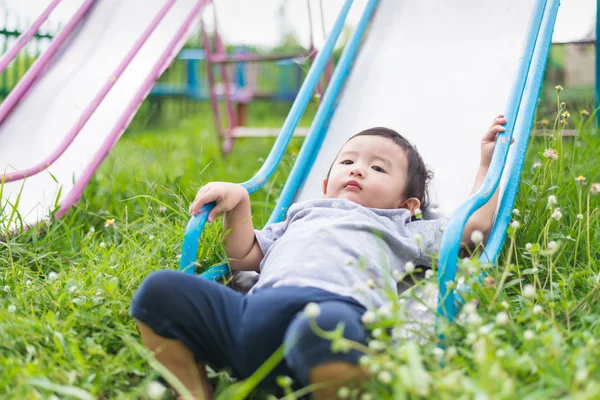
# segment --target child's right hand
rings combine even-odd
[[[216,219],[222,213],[229,212],[245,200],[249,201],[249,196],[247,191],[242,185],[225,182],[211,182],[201,188],[197,194],[195,199],[190,206],[190,213],[195,216],[203,205],[216,201],[216,205],[210,213],[208,217],[209,224]]]

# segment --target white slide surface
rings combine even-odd
[[[481,139],[495,117],[504,112],[522,54],[534,4],[534,0],[467,0],[447,2],[434,0],[381,0],[364,42],[343,88],[327,134],[313,166],[296,200],[300,201],[321,196],[322,181],[338,151],[348,138],[361,130],[376,126],[385,126],[398,131],[413,143],[435,175],[430,188],[432,210],[448,215],[466,199],[471,191],[479,165]]]
[[[65,136],[80,119],[84,109],[111,77],[113,73],[165,4],[167,0],[102,0],[96,2],[48,65],[43,74],[0,125],[0,175],[24,169],[44,160],[57,148]],[[131,118],[137,109],[130,106],[140,95],[140,88],[144,89],[143,97],[147,96],[145,85],[149,77],[155,73],[157,63],[169,52],[169,61],[175,56],[199,20],[187,25],[200,0],[177,0],[161,21],[74,140],[62,155],[44,171],[23,180],[3,183],[0,207],[0,228],[5,229],[14,205],[18,204],[19,221],[11,220],[11,229],[34,225],[59,208],[59,214],[78,200],[85,185],[117,139],[110,136],[127,111]],[[185,35],[173,47],[173,42],[183,26],[187,26]]]

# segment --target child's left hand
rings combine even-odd
[[[499,114],[493,122],[490,128],[482,138],[481,149],[481,166],[486,168],[490,165],[498,134],[505,131],[505,129],[503,125],[507,123],[507,121],[502,114]]]

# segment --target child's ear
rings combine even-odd
[[[328,179],[324,179],[323,182],[322,190],[324,195],[327,194],[326,191],[327,189]]]
[[[412,197],[408,199],[404,201],[404,202],[400,207],[400,208],[404,208],[409,210],[411,212],[411,216],[414,216],[416,210],[420,208],[421,204],[419,199],[414,197]]]

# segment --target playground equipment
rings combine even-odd
[[[235,103],[237,98],[242,98],[250,86],[253,99],[263,99],[272,101],[293,102],[305,77],[304,71],[297,63],[290,59],[282,59],[268,62],[238,62],[230,64],[230,73],[233,78],[229,85],[232,99]],[[177,55],[177,61],[183,64],[184,77],[178,76],[177,82],[157,82],[150,93],[150,97],[184,97],[197,101],[203,101],[210,100],[210,93],[207,80],[206,57],[203,49],[184,49]],[[220,100],[223,100],[224,89],[220,86],[217,90]],[[245,54],[244,49],[236,49],[233,54]]]
[[[156,80],[177,54],[199,21],[200,12],[206,4],[206,0],[61,0],[70,3],[78,9],[45,51],[28,70],[0,107],[0,227],[5,230],[27,229],[51,215],[57,218],[65,214],[79,199],[84,188],[97,168],[121,135]],[[58,1],[54,1],[39,17],[25,36],[3,57],[4,67],[27,43],[26,39],[49,14]]]
[[[483,258],[495,262],[501,249],[517,192],[535,109],[559,4],[558,0],[529,0],[509,3],[492,0],[466,0],[446,4],[435,1],[368,0],[360,21],[344,51],[290,175],[268,223],[281,222],[292,202],[320,196],[321,183],[337,151],[353,133],[372,126],[390,126],[411,138],[435,174],[431,189],[431,213],[452,215],[443,236],[438,273],[440,288],[438,314],[452,321],[457,313],[454,291],[447,284],[455,281],[458,252],[463,229],[470,215],[489,200],[499,186],[501,195],[493,228]],[[319,54],[274,146],[263,166],[252,179],[242,184],[253,194],[271,177],[285,150],[319,76],[325,66]],[[505,132],[499,136],[489,171],[480,190],[466,200],[479,162],[481,136],[487,129],[492,118],[503,111],[508,121]],[[189,221],[184,239],[180,270],[194,274],[198,240],[213,204],[208,204]],[[217,279],[228,273],[227,265],[218,265],[202,274],[208,279]],[[352,0],[347,0],[338,18],[343,20]],[[377,11],[362,45],[367,26],[376,7]],[[333,32],[323,51],[337,39]],[[506,29],[505,21],[511,21],[510,29]],[[516,142],[509,147],[512,137]]]
[[[208,67],[207,71],[210,97],[215,123],[220,136],[224,139],[222,149],[226,155],[232,148],[234,138],[241,136],[259,136],[265,134],[265,129],[251,130],[246,127],[248,110],[248,105],[254,97],[261,94],[257,93],[256,80],[252,79],[243,85],[235,85],[231,79],[232,71],[227,67],[233,64],[246,63],[252,74],[255,78],[258,64],[275,61],[288,64],[298,59],[313,60],[317,52],[313,40],[313,28],[311,6],[310,0],[306,0],[310,26],[310,44],[308,50],[289,54],[271,55],[257,55],[241,52],[228,55],[218,29],[218,22],[215,1],[213,0],[213,21],[214,31],[211,38],[205,29],[205,24],[202,24],[201,31],[205,55]],[[219,108],[219,99],[224,99],[227,112],[226,118],[222,118]],[[332,64],[328,62],[324,71],[325,83],[331,78]],[[319,95],[322,91],[321,82],[314,89]],[[273,133],[268,131],[267,135]],[[322,28],[324,33],[324,23]],[[286,97],[291,97],[290,93]]]

